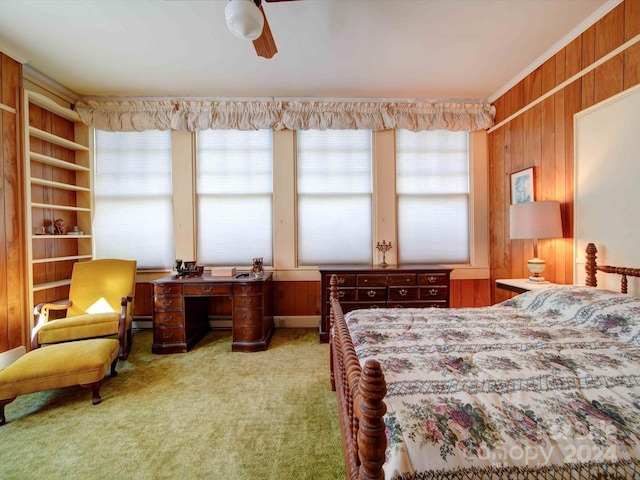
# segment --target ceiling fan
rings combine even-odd
[[[225,16],[227,25],[230,31],[238,38],[252,40],[256,51],[257,55],[268,59],[273,57],[277,53],[277,49],[266,16],[262,7],[262,0],[229,0],[225,8]],[[297,1],[295,0],[264,0],[265,2],[272,3],[286,1]]]

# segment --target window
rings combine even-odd
[[[396,134],[396,183],[398,230],[398,250],[399,262],[404,264],[419,263],[470,263],[469,207],[469,163],[468,132],[431,131],[413,132],[399,129]]]
[[[308,130],[297,132],[297,203],[298,265],[311,265],[331,263],[371,264],[372,259],[372,171],[371,132],[364,130]]]
[[[197,221],[197,252],[198,262],[204,265],[220,266],[251,265],[253,257],[263,257],[264,265],[272,265],[272,195],[273,187],[272,130],[245,131],[225,130],[208,130],[197,132],[196,171]]]
[[[172,201],[172,170],[171,131],[119,132],[108,132],[95,130],[95,213],[93,231],[96,258],[115,258],[136,259],[139,269],[171,269],[174,263],[174,247]]]

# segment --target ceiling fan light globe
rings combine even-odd
[[[225,17],[227,25],[232,34],[240,39],[255,40],[261,35],[264,24],[264,19],[262,13],[256,5],[250,0],[230,0],[225,7]]]

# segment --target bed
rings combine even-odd
[[[541,479],[640,478],[640,297],[597,289],[597,271],[622,274],[622,291],[626,292],[628,276],[640,276],[640,269],[596,265],[596,247],[591,243],[587,248],[587,286],[560,286],[531,291],[491,307],[448,309],[381,309],[357,310],[342,314],[337,278],[331,280],[331,383],[337,394],[348,479]]]

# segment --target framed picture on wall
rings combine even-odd
[[[532,167],[511,174],[511,203],[516,204],[530,202],[534,202],[534,168]]]

